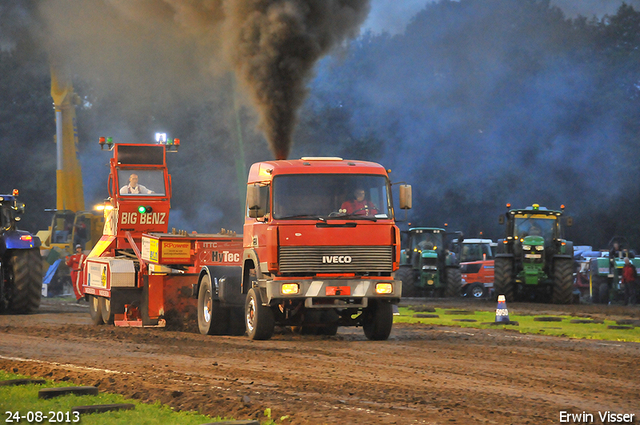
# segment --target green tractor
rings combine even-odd
[[[621,282],[622,270],[624,266],[624,260],[627,256],[636,269],[640,269],[640,258],[636,258],[634,250],[629,250],[629,243],[625,237],[615,236],[609,243],[608,247],[610,252],[608,257],[598,257],[590,259],[590,273],[592,293],[592,302],[597,303],[604,304],[624,302],[624,288]]]
[[[504,295],[507,300],[520,301],[534,300],[551,301],[557,304],[568,304],[572,302],[574,261],[573,256],[573,243],[564,239],[562,222],[568,226],[572,225],[572,217],[563,217],[564,205],[559,212],[534,204],[524,209],[509,209],[511,204],[507,204],[508,211],[499,217],[499,224],[506,224],[506,238],[498,241],[497,252],[495,260],[495,278],[494,282],[495,296]]]
[[[455,254],[446,248],[448,236],[455,234],[461,242],[462,236],[459,231],[450,233],[441,228],[432,228],[420,227],[411,229],[402,232],[404,237],[403,249],[401,253],[400,266],[394,277],[402,281],[402,296],[407,297],[442,296],[453,297],[460,295],[461,281],[460,264]]]

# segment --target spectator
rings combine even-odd
[[[622,283],[624,286],[625,299],[624,300],[624,305],[630,304],[635,305],[636,303],[636,291],[637,271],[635,267],[627,256],[624,260],[625,265],[623,266],[622,273]]]
[[[71,268],[71,277],[73,289],[78,303],[83,296],[80,279],[80,273],[82,265],[86,256],[83,254],[81,245],[77,244],[75,248],[75,254],[69,257],[68,255],[66,258],[66,265]]]

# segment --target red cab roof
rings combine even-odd
[[[372,162],[356,160],[345,160],[341,158],[333,157],[304,157],[300,159],[290,160],[280,160],[266,161],[253,164],[249,172],[248,183],[252,183],[270,180],[276,175],[295,174],[370,174],[388,175],[386,169],[379,164]]]

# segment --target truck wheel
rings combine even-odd
[[[322,312],[322,321],[327,324],[321,327],[318,333],[319,335],[334,336],[336,335],[339,327],[338,322],[340,315],[334,310],[327,310]]]
[[[89,295],[89,308],[92,324],[97,325],[102,325],[104,322],[102,314],[101,302],[97,296],[93,295]]]
[[[496,298],[500,295],[504,295],[507,302],[508,301],[515,301],[514,297],[515,293],[515,282],[513,281],[512,270],[512,261],[508,258],[496,258],[495,260],[494,295]]]
[[[555,259],[554,268],[553,285],[552,302],[555,304],[570,304],[572,300],[573,284],[573,259]]]
[[[262,305],[260,293],[257,288],[251,288],[247,295],[245,305],[245,322],[248,337],[253,340],[269,340],[273,334],[275,323],[273,312],[269,307]]]
[[[28,250],[13,250],[9,260],[8,274],[7,278],[8,284],[5,290],[8,296],[8,310],[20,314],[25,314],[34,312],[39,307],[41,298],[42,288],[42,261],[38,249],[32,249]]]
[[[445,270],[446,278],[445,297],[451,298],[454,297],[459,297],[461,294],[462,281],[461,278],[461,270],[457,267],[447,267]]]
[[[318,331],[318,335],[333,336],[337,335],[338,328],[338,324],[329,324],[331,325],[326,325],[321,327]]]
[[[473,298],[482,298],[485,294],[485,289],[484,284],[479,282],[475,282],[475,283],[470,284],[467,289],[467,296]]]
[[[310,309],[306,309],[304,312],[304,320],[302,325],[294,327],[293,331],[302,335],[316,335],[321,334],[321,328],[320,323],[322,323],[322,311]]]
[[[110,325],[114,323],[114,314],[111,308],[111,298],[101,297],[100,296],[99,300],[102,319],[104,323]]]
[[[418,288],[414,287],[415,281],[415,274],[413,270],[410,266],[401,266],[398,270],[395,275],[395,280],[402,280],[402,297],[416,297],[420,295]]]
[[[209,275],[204,275],[201,281],[198,296],[198,324],[200,333],[204,335],[223,335],[229,333],[229,310],[221,307],[219,300],[213,298],[211,281]]]
[[[393,320],[393,309],[391,303],[384,301],[372,301],[371,305],[364,310],[364,320],[363,327],[365,336],[370,340],[384,340],[388,339],[392,328]]]

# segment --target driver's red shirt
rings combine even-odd
[[[365,200],[361,201],[355,200],[350,201],[345,201],[340,208],[345,210],[346,214],[351,214],[369,216],[377,215],[378,211],[372,202]]]

